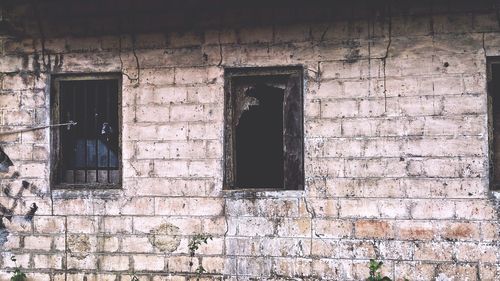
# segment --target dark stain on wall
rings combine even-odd
[[[357,41],[353,40],[349,40],[345,42],[344,43],[345,48],[346,47],[348,51],[346,55],[345,54],[345,59],[347,63],[354,63],[358,61],[361,57],[360,52],[360,43]]]
[[[24,218],[27,222],[31,222],[32,221],[35,214],[38,209],[38,205],[37,207],[36,203],[32,203],[31,207],[30,205],[30,210],[25,214]]]
[[[22,181],[20,190],[16,194],[12,194],[12,188],[10,184],[6,184],[2,187],[2,191],[3,195],[11,200],[12,204],[8,207],[0,203],[0,246],[4,244],[7,240],[9,233],[4,222],[4,218],[11,222],[14,215],[14,211],[19,204],[24,204],[23,199],[23,193],[27,190],[39,197],[43,197],[44,193],[33,184],[27,181]],[[38,209],[37,203],[32,203],[29,210],[25,213],[23,217],[24,221],[28,222],[32,221]],[[19,177],[19,173],[15,172],[10,178],[15,178]]]
[[[40,76],[41,71],[41,67],[39,59],[40,59],[39,55],[36,51],[33,56],[32,66],[33,70],[34,73],[37,78],[41,77]]]
[[[12,162],[6,153],[5,153],[1,147],[0,148],[0,172],[8,172],[10,166],[14,166]]]
[[[6,244],[4,243],[7,242],[9,233],[6,228],[5,224],[3,222],[3,216],[0,216],[0,245]]]

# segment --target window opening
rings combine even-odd
[[[120,138],[119,130],[120,126],[119,113],[119,80],[101,77],[91,77],[84,79],[73,79],[65,77],[64,79],[55,79],[56,96],[54,96],[56,108],[52,108],[59,123],[73,121],[78,125],[71,127],[62,127],[56,132],[55,143],[56,180],[57,184],[78,186],[82,185],[86,187],[93,185],[100,187],[117,185],[120,181],[120,148],[119,144]]]
[[[303,189],[303,123],[302,100],[302,68],[253,68],[251,69],[234,69],[226,70],[226,97],[225,184],[229,188],[259,188],[282,189]]]

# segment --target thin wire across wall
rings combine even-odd
[[[48,128],[64,126],[68,126],[68,130],[71,126],[77,125],[77,122],[69,121],[71,122],[56,124],[46,125],[34,127],[30,127],[22,129],[14,130],[10,131],[6,131],[0,132],[0,136],[5,135],[7,135],[19,133],[33,131]]]

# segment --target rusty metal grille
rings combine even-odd
[[[118,110],[119,106],[118,85],[118,80],[72,80],[59,82],[59,118],[61,122],[73,121],[78,122],[76,126],[59,128],[59,183],[70,184],[117,184],[120,180],[119,119]]]

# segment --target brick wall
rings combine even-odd
[[[200,262],[207,271],[203,279],[264,280],[360,280],[368,276],[368,259],[384,260],[383,272],[391,278],[417,280],[499,280],[500,272],[498,202],[488,188],[488,137],[486,79],[486,56],[500,55],[500,31],[494,11],[488,12],[440,13],[325,22],[159,33],[115,36],[46,38],[42,56],[40,39],[3,40],[0,64],[0,130],[5,131],[50,123],[50,76],[55,73],[123,72],[122,115],[123,190],[51,190],[49,182],[50,133],[48,129],[0,136],[1,145],[16,165],[1,176],[0,203],[13,211],[12,219],[3,218],[0,280],[8,280],[15,265],[9,258],[15,254],[18,263],[32,280],[130,280],[134,271],[141,281],[180,280],[195,279],[194,270]],[[304,65],[305,166],[306,184],[305,191],[222,191],[224,98],[224,67],[277,66]],[[187,246],[192,236],[201,232],[214,236],[192,260]],[[35,202],[39,208],[31,221],[24,216]]]

